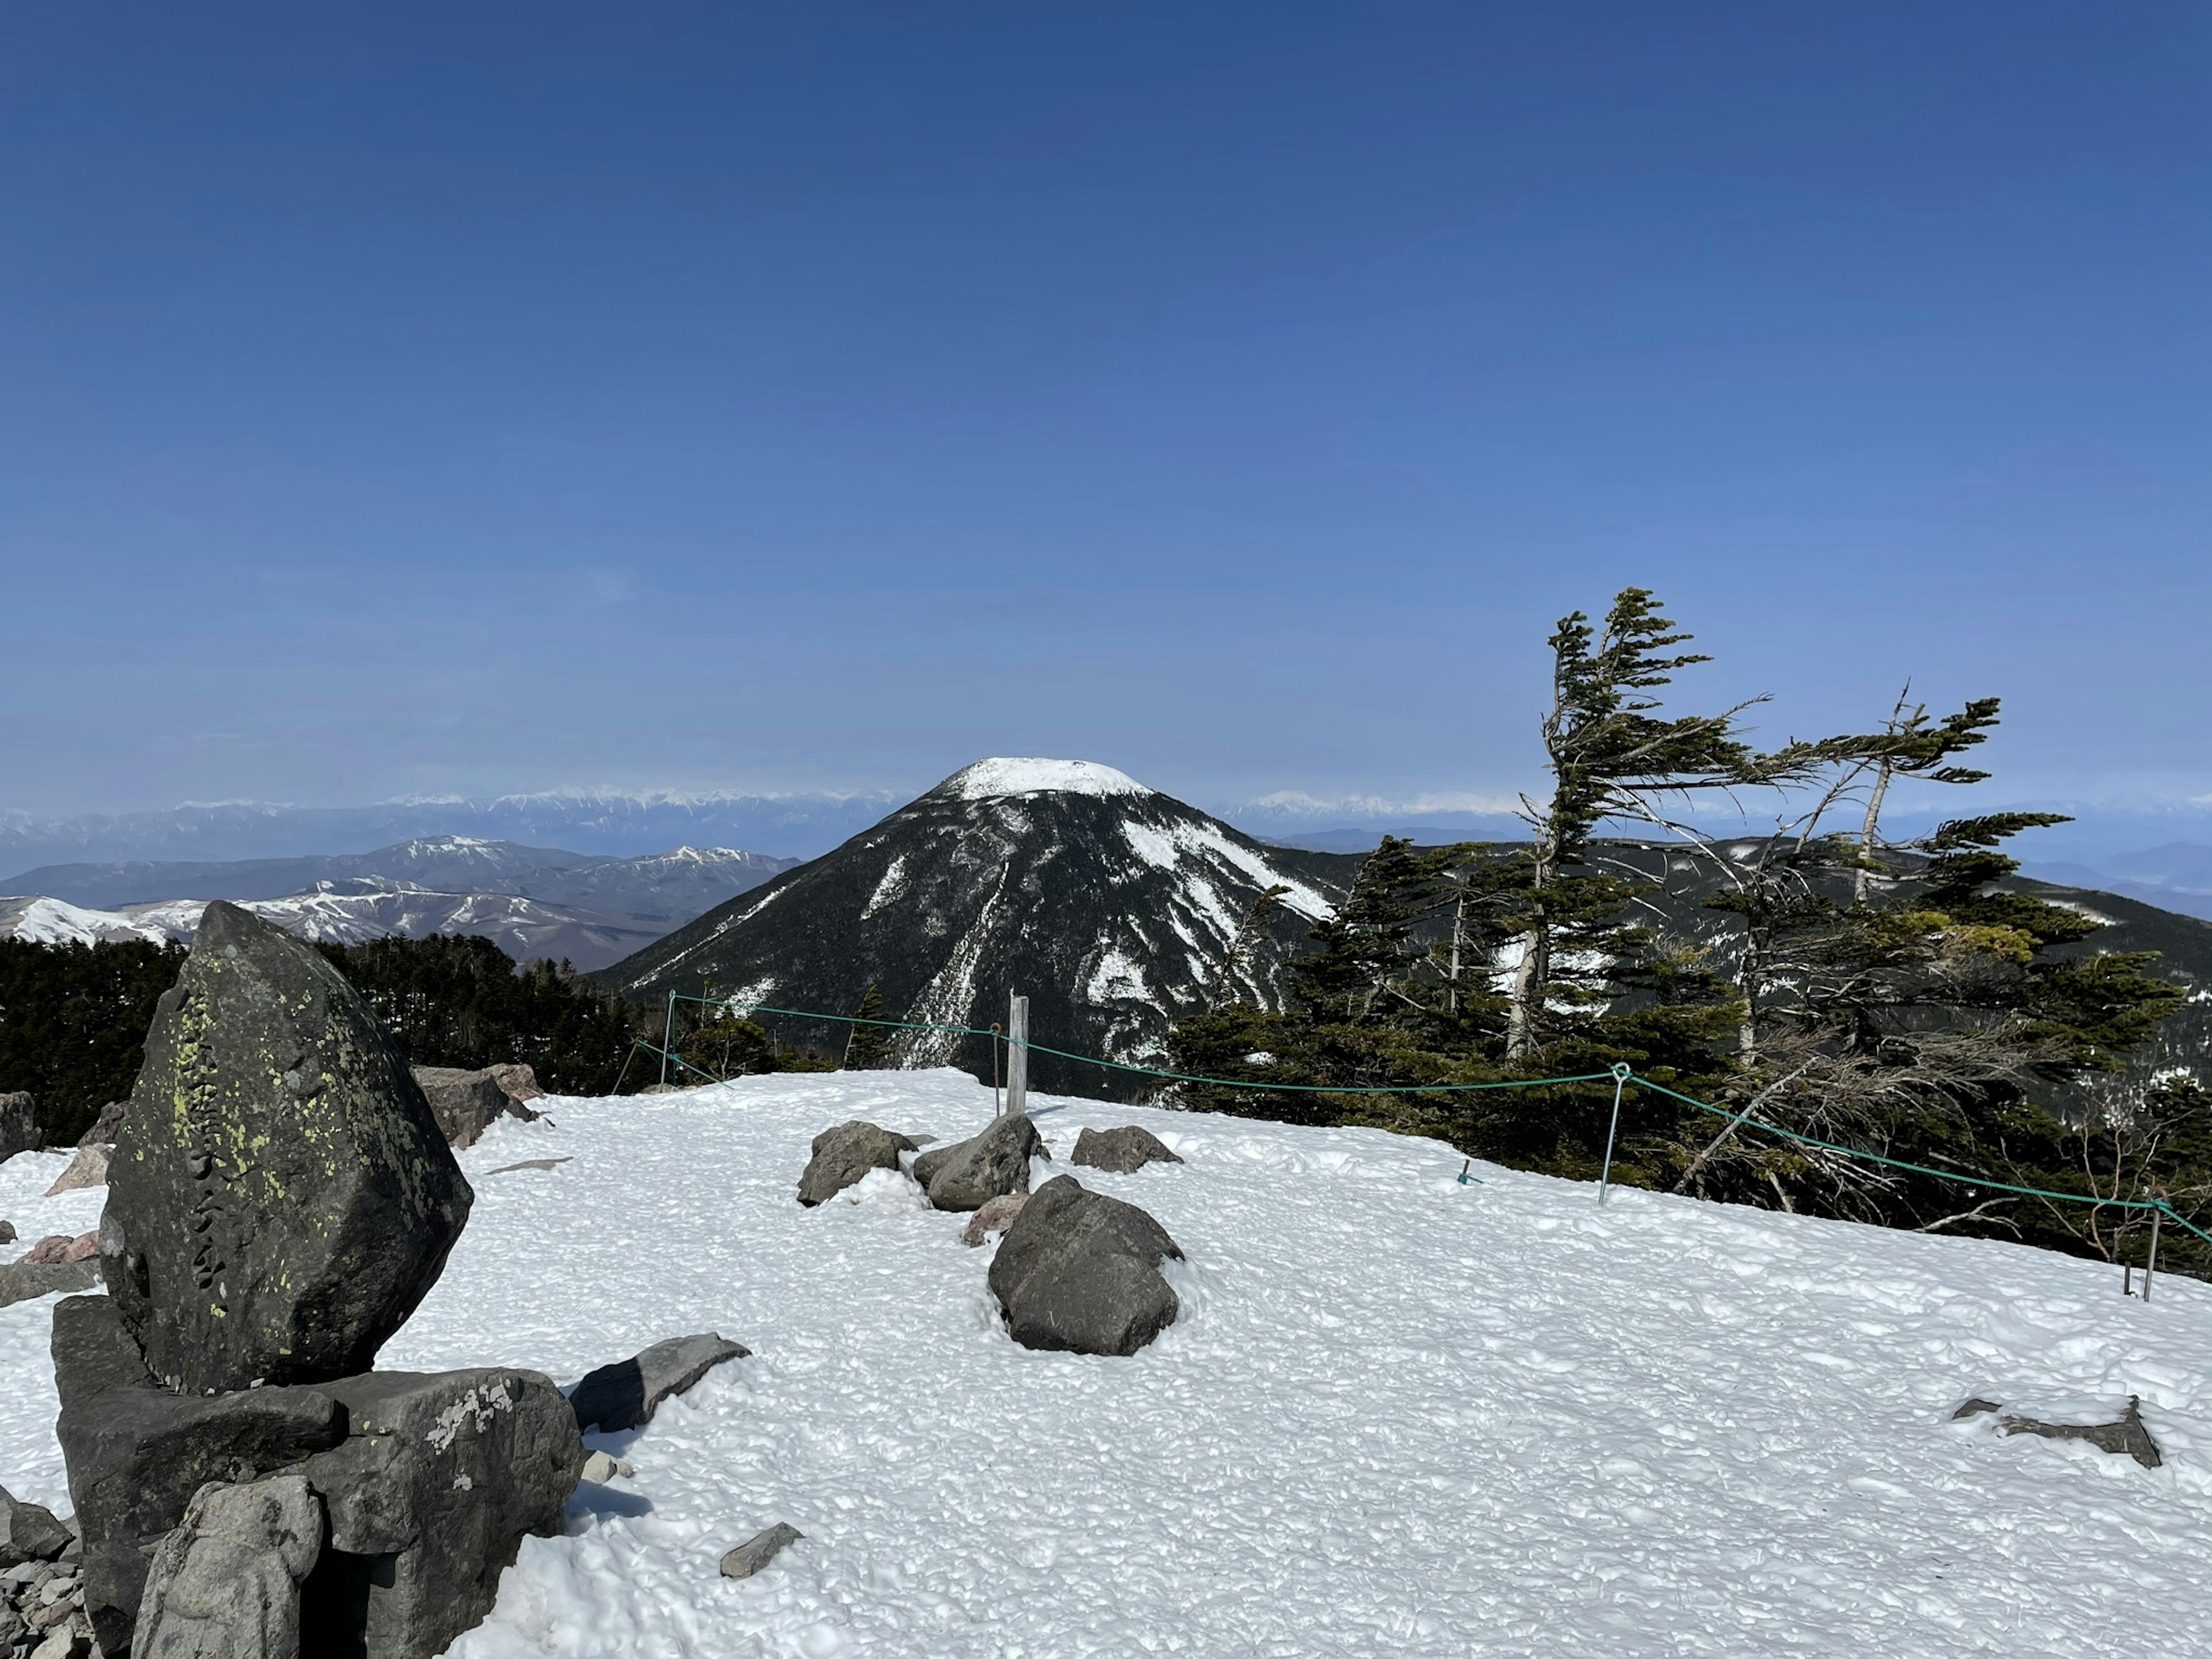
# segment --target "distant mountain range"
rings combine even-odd
[[[0,884],[0,934],[57,943],[114,939],[189,940],[207,901],[236,900],[303,937],[339,944],[385,936],[457,933],[489,937],[519,960],[550,957],[588,972],[625,957],[697,914],[772,877],[796,861],[732,849],[685,848],[640,858],[616,859],[464,837],[416,839],[363,854],[220,863],[147,862],[46,866]]]

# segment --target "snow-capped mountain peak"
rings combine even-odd
[[[930,793],[948,792],[963,799],[976,800],[1045,793],[1068,793],[1100,797],[1152,795],[1155,792],[1117,769],[1092,761],[1002,757],[981,759],[951,776]]]

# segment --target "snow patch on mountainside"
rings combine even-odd
[[[1164,828],[1133,821],[1121,825],[1123,835],[1138,857],[1150,866],[1165,870],[1174,870],[1190,855],[1209,855],[1263,885],[1283,885],[1289,890],[1280,899],[1285,907],[1312,920],[1322,920],[1333,913],[1333,905],[1312,887],[1282,871],[1250,849],[1240,846],[1208,823],[1176,822]]]
[[[1034,757],[995,757],[981,760],[955,774],[939,787],[970,800],[1045,792],[1056,792],[1097,796],[1148,795],[1156,793],[1118,769],[1092,762]]]

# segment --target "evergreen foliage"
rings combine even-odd
[[[866,987],[853,1012],[854,1022],[849,1027],[842,1060],[842,1070],[879,1069],[891,1064],[893,1032],[886,1024],[861,1023],[890,1019],[878,985],[872,982]]]
[[[35,1095],[36,1125],[44,1145],[70,1146],[91,1127],[102,1106],[128,1097],[143,1060],[143,1042],[160,995],[173,983],[185,955],[180,947],[136,941],[60,945],[0,939],[0,1092],[28,1091]]]

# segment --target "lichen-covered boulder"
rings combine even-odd
[[[1001,1240],[988,1278],[1014,1341],[1030,1348],[1127,1357],[1142,1348],[1177,1316],[1180,1302],[1159,1271],[1163,1261],[1182,1258],[1181,1249],[1153,1218],[1139,1207],[1083,1188],[1070,1176],[1049,1181],[1031,1195]]]
[[[1121,1173],[1130,1173],[1154,1162],[1181,1163],[1182,1159],[1158,1138],[1139,1126],[1127,1125],[1103,1131],[1085,1128],[1079,1133],[1071,1158],[1073,1164]]]
[[[109,1172],[110,1194],[100,1231],[106,1282],[156,1377],[187,1392],[313,1382],[362,1372],[435,1281],[465,1219],[473,1196],[406,1065],[354,988],[315,951],[242,908],[219,901],[208,906],[179,982],[161,998]]]
[[[994,1197],[1029,1191],[1032,1157],[1050,1156],[1030,1118],[1024,1113],[1000,1115],[984,1132],[966,1140],[925,1152],[915,1161],[912,1172],[937,1210],[959,1212],[975,1212]]]
[[[851,1121],[820,1133],[811,1144],[811,1157],[799,1182],[798,1200],[804,1206],[817,1206],[878,1169],[898,1170],[901,1153],[918,1151],[917,1143],[905,1136],[861,1121]]]

